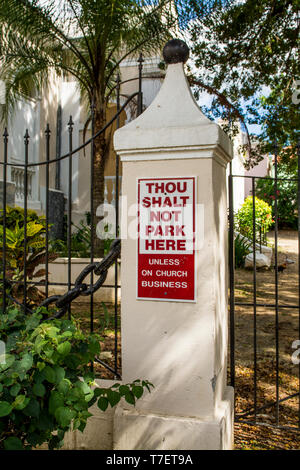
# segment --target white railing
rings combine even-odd
[[[24,168],[20,167],[16,167],[12,166],[11,169],[11,181],[15,183],[15,194],[16,200],[23,201],[24,199],[24,178],[25,172]],[[35,170],[29,168],[27,171],[27,179],[28,183],[27,188],[27,200],[33,200],[34,198],[33,183],[35,174]]]

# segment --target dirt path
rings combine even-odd
[[[254,312],[253,307],[236,306],[235,314],[236,349],[236,413],[243,413],[254,405]],[[275,307],[257,307],[256,328],[257,352],[257,404],[259,408],[276,400],[276,324]],[[291,356],[294,351],[292,347],[293,341],[299,339],[299,308],[279,308],[279,398],[283,399],[289,395],[299,392],[299,366],[292,364]],[[286,269],[279,274],[278,288],[279,298],[279,305],[298,305],[298,248],[297,231],[279,231],[278,264],[284,263],[287,257],[295,263],[288,264]],[[282,433],[287,443],[286,447],[279,445],[278,430],[272,431],[266,428],[254,428],[244,425],[238,425],[236,431],[236,448],[245,448],[245,436],[248,435],[249,445],[255,441],[254,448],[288,448],[300,449],[300,435],[295,432],[287,433]],[[257,283],[257,303],[264,304],[275,304],[275,272],[272,267],[270,270],[258,270],[256,275]],[[253,303],[253,271],[239,269],[235,271],[236,302]],[[280,406],[279,411],[280,425],[297,427],[299,408],[299,398],[297,397],[283,402]],[[276,424],[275,406],[258,410],[258,420],[270,424]],[[270,244],[274,243],[274,233],[270,233],[268,239]],[[266,446],[265,440],[267,432],[270,443]],[[249,419],[254,417],[249,415]]]

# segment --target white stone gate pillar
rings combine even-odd
[[[233,430],[233,390],[226,386],[227,352],[227,233],[226,166],[232,157],[231,143],[220,127],[206,118],[195,102],[183,71],[183,63],[188,59],[188,48],[182,41],[172,40],[164,47],[164,58],[169,65],[161,91],[148,109],[136,119],[115,133],[114,144],[123,164],[122,192],[127,198],[128,213],[123,207],[122,215],[123,230],[121,275],[122,281],[122,374],[124,383],[137,379],[147,379],[155,385],[154,391],[138,401],[135,409],[123,403],[116,410],[114,428],[114,449],[231,449]],[[187,241],[183,239],[194,218],[193,210],[179,228],[175,213],[182,210],[182,201],[197,205],[195,222],[197,247],[194,254],[193,241],[187,248]],[[178,231],[165,230],[167,222],[161,223],[159,237],[155,236],[159,224],[153,215],[164,211],[174,214],[169,224]],[[140,241],[132,237],[132,221],[136,218],[138,198],[140,202]],[[142,231],[146,236],[147,241],[142,241]],[[173,240],[167,247],[166,240]]]

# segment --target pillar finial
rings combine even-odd
[[[179,39],[171,39],[171,40],[167,42],[163,49],[163,57],[166,63],[169,64],[184,63],[188,60],[189,56],[189,48],[185,42]]]

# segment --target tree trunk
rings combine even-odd
[[[104,253],[104,239],[99,238],[96,234],[96,227],[99,221],[103,218],[104,214],[100,217],[96,215],[98,207],[104,203],[105,180],[104,176],[105,166],[109,153],[109,144],[104,133],[100,134],[94,141],[94,162],[92,175],[93,181],[93,190],[92,194],[93,198],[93,219],[92,217],[93,223],[92,234],[94,241],[94,255],[97,257],[103,257]],[[94,133],[96,134],[99,130],[103,128],[106,122],[106,118],[105,105],[103,104],[99,106],[96,102],[95,111],[95,118]]]

